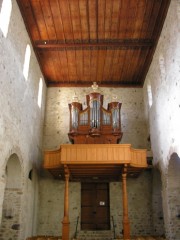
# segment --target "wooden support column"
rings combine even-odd
[[[62,240],[69,240],[69,232],[70,228],[69,215],[69,175],[70,177],[69,171],[66,165],[65,168],[65,184],[64,201],[64,215],[62,223]]]
[[[128,205],[127,188],[127,181],[126,183],[127,175],[127,166],[125,165],[123,170],[122,177],[122,183],[123,199],[123,239],[125,240],[129,240],[130,238],[130,225],[128,215]]]

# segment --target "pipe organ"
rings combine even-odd
[[[103,95],[97,92],[93,92],[86,96],[87,108],[83,109],[82,104],[76,100],[69,104],[70,116],[70,129],[68,134],[71,142],[75,144],[101,144],[110,143],[115,144],[119,142],[122,138],[121,125],[121,112],[120,114],[121,107],[121,103],[114,101],[108,104],[107,109],[103,108]]]

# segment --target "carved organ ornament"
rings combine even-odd
[[[68,134],[71,142],[75,144],[104,144],[110,143],[115,144],[119,142],[122,138],[121,125],[121,116],[120,112],[121,108],[121,103],[117,102],[117,98],[108,104],[107,109],[103,108],[103,95],[97,92],[98,86],[96,83],[93,83],[92,88],[93,88],[93,92],[86,96],[87,108],[83,109],[82,104],[78,102],[77,96],[74,97],[73,102],[69,104],[70,116],[70,129]]]

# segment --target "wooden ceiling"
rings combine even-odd
[[[96,82],[101,86],[112,86],[116,87],[121,86],[131,86],[142,87],[149,67],[152,59],[153,55],[166,15],[169,6],[170,0],[73,0],[17,0],[27,29],[29,34],[41,68],[48,86],[91,86],[92,82]]]

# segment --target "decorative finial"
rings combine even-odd
[[[98,86],[96,82],[93,82],[93,85],[91,86],[94,92],[96,92],[98,88]]]
[[[75,91],[72,99],[73,99],[73,102],[78,102],[79,100],[78,99],[78,95],[77,97],[76,93]]]
[[[112,98],[112,102],[117,102],[117,95],[113,95]]]

